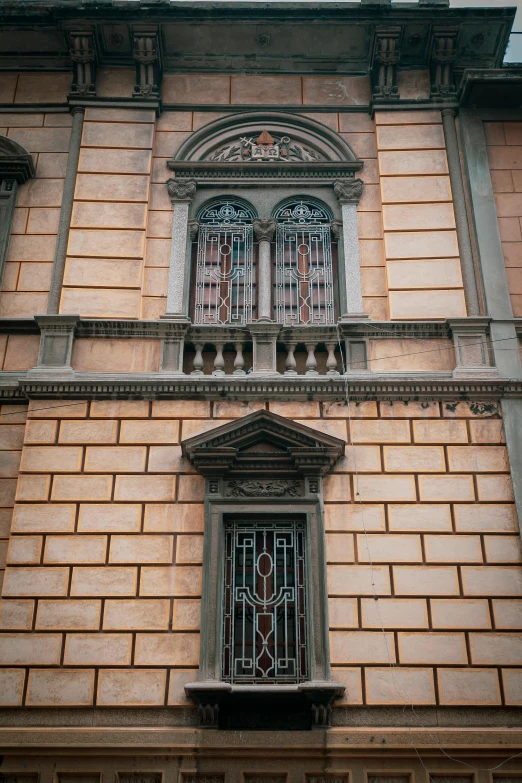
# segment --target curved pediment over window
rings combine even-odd
[[[351,148],[342,137],[318,121],[298,115],[267,111],[236,114],[219,119],[209,123],[191,135],[181,147],[175,157],[176,161],[205,161],[219,163],[241,163],[250,162],[254,165],[269,161],[304,163],[339,162],[361,163]]]
[[[0,134],[0,179],[12,179],[21,184],[25,182],[35,174],[34,162],[31,155],[24,147],[14,140]]]

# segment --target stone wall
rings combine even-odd
[[[67,163],[72,118],[69,113],[36,113],[4,113],[0,115],[1,133],[21,144],[33,154],[36,171],[35,178],[22,185],[18,192],[0,297],[0,317],[32,318],[34,314],[46,312],[60,213],[64,180]],[[20,77],[22,91],[25,80]]]
[[[1,681],[0,698],[6,706],[155,706],[184,704],[183,683],[196,677],[203,534],[203,480],[181,456],[179,441],[263,407],[347,441],[349,430],[354,444],[324,483],[331,635],[331,659],[335,676],[346,684],[346,705],[401,705],[405,701],[423,705],[513,705],[522,703],[520,685],[522,606],[521,551],[501,421],[496,405],[432,403],[352,403],[349,412],[343,403],[159,401],[48,401],[30,402],[28,422],[0,425],[5,451],[16,451],[24,441],[3,593],[0,645]]]
[[[484,128],[488,148],[489,162],[504,256],[513,312],[515,317],[522,317],[522,122],[484,122]]]
[[[196,110],[210,103],[243,107],[272,104],[277,108],[303,106],[304,113],[341,134],[365,163],[361,176],[366,185],[358,210],[364,310],[374,319],[442,318],[466,315],[440,112],[378,112],[374,122],[366,112],[329,113],[328,105],[364,106],[369,102],[369,82],[363,77],[241,76],[200,76],[165,74],[162,99],[166,105],[193,104],[194,111],[164,111],[159,119],[148,109],[86,108],[85,119],[60,312],[92,317],[157,319],[165,311],[171,231],[172,207],[164,184],[169,175],[166,163],[190,134],[208,122],[222,116],[224,112]],[[68,146],[70,114],[21,114],[2,115],[8,133],[37,156],[37,179],[21,187],[0,303],[0,316],[31,316],[37,312],[45,312]],[[14,76],[5,101],[30,103],[45,99],[65,103],[70,77],[60,73],[55,85],[50,73]],[[99,69],[96,91],[100,97],[131,98],[134,71]],[[420,73],[403,83],[404,89],[418,91],[425,80]]]

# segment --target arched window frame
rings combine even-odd
[[[195,325],[223,325],[242,326],[252,321],[256,307],[256,269],[254,253],[253,222],[256,218],[256,211],[246,200],[235,197],[227,198],[214,198],[202,205],[197,214],[198,231],[195,255],[193,259],[193,316]]]
[[[329,326],[336,322],[331,224],[333,220],[332,212],[323,201],[307,195],[288,197],[275,207],[273,217],[277,224],[276,236],[275,267],[275,320],[285,326],[301,326],[310,325]]]

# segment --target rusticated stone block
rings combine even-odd
[[[437,629],[451,629],[455,630],[472,629],[487,629],[491,628],[491,622],[488,602],[484,599],[431,599],[431,611],[433,627]]]
[[[69,568],[63,568],[15,567],[6,569],[3,591],[3,596],[33,596],[37,597],[52,596],[66,596],[67,592],[69,576]]]
[[[164,704],[166,679],[166,671],[160,669],[146,670],[148,669],[120,670],[102,669],[99,674],[97,700],[97,704],[104,706],[128,707],[133,706],[157,706]]]
[[[355,631],[330,631],[331,659],[332,664],[349,664],[360,663],[364,664],[375,663],[390,663],[395,662],[395,647],[392,633],[380,633],[365,631],[361,632]]]
[[[186,504],[182,503],[174,504],[157,504],[145,505],[144,532],[192,533],[199,533],[203,532],[204,522],[204,508],[202,504]]]
[[[104,630],[126,630],[130,631],[143,630],[149,631],[154,630],[168,630],[169,625],[170,601],[166,599],[146,599],[142,598],[137,600],[106,600],[105,605],[103,625]]]
[[[12,669],[9,668],[0,670],[0,705],[3,707],[16,707],[22,705],[23,692],[25,677],[25,670],[21,669]]]
[[[136,634],[135,662],[138,665],[196,666],[199,662],[199,634],[179,632],[171,634]]]
[[[141,524],[141,505],[135,504],[123,504],[111,503],[110,505],[104,504],[80,504],[78,527],[79,532],[135,533],[139,532]]]
[[[397,705],[402,705],[406,702],[410,704],[436,704],[432,669],[425,668],[408,668],[404,667],[396,668],[392,671],[389,667],[385,668],[372,667],[365,670],[366,685],[366,700],[368,704]]]
[[[141,568],[140,596],[175,597],[199,597],[201,593],[202,576],[200,567],[192,566],[161,566],[153,567],[145,566]]]
[[[66,631],[93,631],[99,629],[101,612],[101,600],[75,600],[70,598],[66,601],[58,600],[39,600],[36,621],[36,630],[53,631],[61,630]]]
[[[388,629],[414,628],[418,629],[427,628],[429,624],[428,620],[427,603],[425,599],[409,599],[379,598],[377,603],[374,598],[362,598],[361,603],[362,626],[366,628],[379,628],[383,626]]]
[[[385,566],[377,566],[372,569],[370,566],[358,565],[329,565],[327,569],[328,591],[330,596],[371,595],[391,595],[389,569]]]
[[[130,567],[105,567],[77,567],[73,568],[71,588],[71,596],[105,596],[109,597],[116,596],[136,596],[137,578],[137,569]]]
[[[6,599],[0,600],[0,628],[2,631],[31,630],[34,611],[34,601],[30,600]]]
[[[5,633],[0,636],[0,665],[58,665],[60,660],[62,634],[37,634]]]
[[[420,536],[403,534],[397,535],[389,533],[385,535],[365,534],[356,534],[357,544],[358,562],[364,563],[369,561],[383,563],[423,562]]]
[[[439,698],[442,705],[496,705],[501,703],[498,673],[496,669],[457,669],[446,668],[438,670]]]
[[[36,669],[29,672],[28,688],[26,702],[28,706],[86,706],[93,704],[94,671],[87,669],[60,669],[56,670]]]
[[[132,634],[115,633],[107,634],[83,634],[71,633],[66,636],[64,659],[64,665],[92,665],[96,666],[129,665],[131,660]]]
[[[468,664],[465,636],[463,633],[420,633],[398,632],[399,654],[401,663],[410,664]]]

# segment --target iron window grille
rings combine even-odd
[[[307,648],[306,585],[305,522],[297,519],[252,522],[237,519],[225,521],[224,599],[222,675],[224,681],[235,683],[294,683],[306,681],[308,675]]]
[[[275,216],[278,222],[276,254],[276,321],[289,326],[300,324],[317,325],[334,324],[335,320],[332,253],[331,244],[330,216],[323,206],[301,200],[285,204],[280,207]]]
[[[200,227],[198,237],[195,289],[194,322],[198,324],[225,324],[242,325],[251,321],[253,317],[255,284],[255,268],[253,254],[253,236],[252,221],[255,216],[249,207],[239,202],[221,201],[206,207],[199,216]]]

